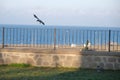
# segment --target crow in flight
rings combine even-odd
[[[46,24],[42,21],[34,14],[33,16],[37,19],[37,21],[44,25]]]

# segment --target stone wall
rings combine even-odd
[[[0,51],[0,64],[4,64],[19,63],[25,63],[30,64],[34,66],[45,67],[68,67],[72,68],[71,67],[77,68],[81,67],[79,68],[90,68],[94,69],[98,66],[100,66],[104,68],[105,69],[107,69],[120,70],[120,55],[119,51],[118,53],[109,52],[111,53],[107,52],[100,52],[90,51],[82,52],[78,50],[54,50],[56,51],[52,50],[41,50],[43,51],[34,52],[30,51],[26,52],[22,51]]]

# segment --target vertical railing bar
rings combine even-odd
[[[54,50],[56,50],[56,28],[54,28]]]
[[[13,28],[11,28],[11,47],[13,47]]]
[[[28,28],[26,28],[26,42],[25,43],[27,48],[28,36]]]
[[[5,35],[4,37],[5,29],[3,26],[2,30],[3,28],[2,33],[2,48],[4,48],[4,39]]]
[[[36,28],[34,28],[34,47],[36,47]]]
[[[43,48],[46,48],[46,29],[44,29],[44,36],[43,34],[44,38]]]
[[[100,39],[99,41],[100,37],[99,34],[100,36],[100,31],[98,29],[98,50],[100,50]]]
[[[5,34],[4,39],[4,40],[6,43],[6,48],[8,45],[8,36],[7,31],[8,33],[7,28],[5,28],[4,36]]]
[[[21,44],[20,47],[22,47],[23,38],[22,40],[23,34],[23,29],[22,27],[20,31],[22,32],[20,32],[21,36],[20,35],[21,40]]]
[[[82,40],[82,31],[80,29],[80,35],[79,33],[80,38],[79,36],[80,40],[80,47],[82,47],[83,43],[82,45],[83,40],[82,42],[83,38]]]
[[[15,28],[17,29],[16,33],[17,31],[16,36],[17,44],[17,48],[19,44],[19,38],[18,40],[19,34],[18,35],[19,31],[19,28]]]
[[[116,34],[117,38],[117,46],[116,44],[117,48],[117,52],[118,50],[118,42],[119,44],[118,40],[118,36],[119,32],[117,30],[117,36]]]
[[[37,49],[37,30],[39,29],[35,28],[35,46]]]
[[[90,43],[90,48],[91,50],[92,39],[91,41],[92,37],[92,31],[90,29],[89,31],[90,37],[89,35]]]
[[[80,48],[81,39],[80,38],[80,30],[78,30],[78,47]]]
[[[64,32],[64,44],[66,49],[67,44],[66,43],[67,31],[66,33],[67,29],[65,29]]]
[[[37,49],[39,46],[39,28],[37,28]]]
[[[64,33],[64,29],[62,29],[62,38],[63,42],[62,46],[63,44],[62,48],[64,48],[65,47],[64,42],[65,44],[64,39],[64,35],[65,35]]]
[[[42,41],[42,29],[40,29],[40,47],[41,49]]]
[[[43,36],[42,34],[43,38],[43,42],[42,47],[45,48],[44,43],[45,45],[45,29],[43,29]]]
[[[26,48],[26,41],[27,37],[26,39],[27,35],[26,30],[28,28],[25,28],[24,33],[24,45]]]
[[[29,39],[29,28],[27,28],[27,39],[26,46],[29,47],[28,45],[30,44],[29,41],[30,37]]]
[[[33,31],[34,31],[31,27],[31,47],[33,47]]]
[[[15,49],[15,36],[16,32],[15,34],[15,28],[13,28],[13,46]]]
[[[113,39],[112,37],[113,41],[112,43],[113,49],[114,52],[114,48],[115,44],[114,46],[115,41],[114,43],[115,39],[115,31],[111,31],[113,32]]]
[[[21,34],[20,36],[21,40],[20,38],[21,45],[19,46],[22,47],[22,29],[21,27],[20,34]]]
[[[61,29],[61,47],[63,48],[64,47],[63,44],[64,43],[63,40],[63,29]]]
[[[13,47],[15,47],[14,40],[14,38],[15,32],[13,27],[13,33],[12,31],[13,35],[13,41],[12,39],[13,43]]]
[[[38,49],[40,46],[40,28],[38,28]]]
[[[10,29],[10,48],[11,46],[11,42],[12,44],[11,40],[12,42],[11,36],[12,38],[11,34],[12,36],[11,31],[12,28],[8,28]]]
[[[34,41],[33,42],[34,44],[33,48],[36,47],[36,28],[32,29],[34,30]]]
[[[23,28],[23,43],[22,41],[23,45],[22,43],[23,47],[22,45],[23,48],[25,44],[24,43],[25,37],[24,39],[25,33],[25,28]]]
[[[60,29],[58,29],[58,49],[60,45]]]
[[[31,47],[33,47],[33,29],[31,27]]]
[[[76,28],[76,48],[78,44],[78,30]]]
[[[71,32],[69,28],[69,36],[68,34],[69,38],[69,49],[71,46],[71,41],[70,32]]]
[[[47,44],[46,48],[48,48],[48,29],[46,29],[46,46]]]
[[[6,29],[6,27],[3,32],[5,32],[1,34],[4,34],[4,40],[3,38],[4,43],[3,41],[4,45],[3,49],[5,46],[5,44],[7,48],[7,35],[6,31],[7,33]],[[3,29],[3,28],[2,27],[2,29]],[[2,35],[2,37],[3,37],[3,36]]]
[[[83,48],[84,46],[84,29],[83,31]]]
[[[65,43],[64,44],[66,49],[67,45],[67,41],[66,43],[67,35],[67,31],[66,33],[67,29],[65,29],[64,32],[64,41]]]
[[[17,47],[17,28],[15,28],[15,47]]]
[[[45,29],[43,29],[43,48],[45,48]]]
[[[32,41],[32,31],[31,30],[33,29],[29,28],[29,31],[30,35],[29,33],[30,41],[29,47],[31,47]]]
[[[100,35],[101,37],[101,41],[100,39],[101,43],[101,50],[102,52],[102,47],[103,47],[102,43],[102,31],[103,33],[102,29],[100,33],[101,33]]]
[[[33,39],[34,43],[34,46],[32,47],[36,47],[36,28],[34,28],[34,41]]]
[[[87,33],[86,38],[86,43],[88,39],[89,42],[88,37],[88,30],[86,30],[86,35]]]
[[[80,48],[84,47],[81,45],[83,45],[82,42],[83,42],[82,39],[83,41],[82,36],[82,31],[80,29],[79,39],[80,37]]]
[[[95,37],[96,37],[95,33],[96,35],[96,30],[94,30],[94,51],[96,48],[96,42]]]
[[[50,29],[50,48],[51,48],[53,44],[52,43],[52,29]]]
[[[25,32],[26,28],[23,28],[23,34],[24,32],[23,39],[23,45],[25,48],[25,34],[26,36]]]
[[[22,45],[22,28],[20,28],[20,48]]]
[[[105,38],[104,36],[105,40],[105,51],[106,49],[106,29],[105,32],[104,31],[105,34]]]
[[[109,41],[108,46],[108,52],[110,52],[110,45],[111,39],[110,41],[111,37],[111,30],[109,30],[109,39],[108,43]]]

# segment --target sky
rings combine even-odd
[[[45,22],[46,25],[56,25],[73,26],[105,26],[120,27],[120,0],[0,0],[0,24],[14,24],[31,25],[39,25],[39,24],[33,16],[33,14],[36,14],[41,20]]]

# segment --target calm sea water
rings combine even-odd
[[[5,28],[4,37],[4,43],[7,44],[53,44],[55,39],[54,38],[54,30],[56,27],[56,36],[55,34],[56,39],[56,43],[59,44],[85,44],[88,39],[91,44],[107,44],[109,40],[109,30],[111,30],[111,34],[110,38],[111,42],[117,43],[120,44],[120,27],[93,27],[77,26],[48,26],[32,25],[0,25],[0,43],[2,43],[2,31],[3,27]]]

